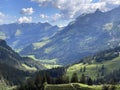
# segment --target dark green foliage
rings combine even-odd
[[[21,84],[17,89],[18,90],[44,90],[45,77],[44,76],[40,76],[38,75],[33,79],[28,79],[26,83]]]
[[[0,76],[2,76],[5,80],[9,81],[7,82],[9,85],[13,85],[11,84],[16,85],[17,85],[23,82],[24,79],[25,81],[25,77],[27,77],[31,75],[29,72],[25,72],[23,71],[10,66],[2,63],[0,63]]]
[[[80,83],[81,83],[85,84],[86,82],[86,78],[84,74],[83,73],[80,79]]]
[[[116,90],[116,89],[115,85],[111,85],[109,88],[109,90]]]
[[[69,77],[67,76],[61,76],[57,78],[56,79],[56,84],[65,84],[69,83]]]
[[[107,60],[113,60],[111,59],[115,58],[119,56],[120,47],[115,47],[117,48],[107,50],[99,53],[94,56],[94,58],[97,62],[101,62]]]
[[[71,80],[71,83],[77,83],[78,82],[78,78],[77,73],[73,73]]]
[[[34,77],[29,79],[24,83],[20,85],[21,86],[16,89],[20,90],[44,90],[44,85],[45,83],[52,84],[56,84],[69,83],[69,77],[65,76],[64,77],[65,70],[66,69],[62,67],[60,68],[55,68],[47,70],[43,70],[36,73],[35,73]]]
[[[84,65],[83,72],[86,72],[86,67]]]
[[[102,90],[116,90],[116,89],[115,85],[103,85]]]
[[[105,83],[114,84],[119,83],[120,81],[120,69],[116,70],[115,70],[109,74],[103,77],[105,78],[103,78],[105,81]]]
[[[88,86],[89,85],[93,85],[93,82],[91,78],[88,78],[87,81]]]
[[[81,67],[80,70],[81,73],[83,71]]]
[[[116,48],[109,49],[104,51],[102,51],[93,55],[86,57],[82,59],[81,60],[79,63],[81,62],[85,64],[87,63],[90,64],[92,63],[92,60],[94,60],[99,63],[104,61],[111,60],[119,56],[120,48],[120,47],[116,47]]]
[[[109,86],[107,85],[103,85],[102,90],[109,90]]]
[[[40,70],[42,71],[35,73],[38,74],[43,75],[47,73],[48,74],[52,77],[56,77],[63,76],[66,72],[66,68],[62,67],[57,67],[59,68],[55,68],[46,70]]]
[[[82,67],[84,68],[80,68],[80,72],[86,72],[86,66]]]
[[[101,74],[101,76],[104,76],[105,72],[105,67],[106,66],[102,65],[99,71]]]

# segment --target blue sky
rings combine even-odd
[[[104,12],[114,8],[120,5],[120,0],[0,0],[0,24],[10,23],[14,23],[14,22],[18,23],[22,23],[41,22],[48,22],[52,24],[53,25],[63,26],[68,24],[69,22],[73,20],[80,15],[84,13],[89,13],[93,12],[98,8],[102,11]]]

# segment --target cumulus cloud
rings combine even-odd
[[[55,14],[51,17],[53,22],[58,20],[62,18],[64,16],[61,14],[57,13]]]
[[[3,18],[5,16],[1,11],[0,14],[0,18]]]
[[[49,18],[49,16],[44,14],[40,14],[40,18],[45,19],[45,18]]]
[[[1,11],[0,14],[0,24],[2,24],[4,22],[5,14],[4,15]]]
[[[21,14],[30,15],[34,13],[34,11],[32,7],[30,8],[22,8],[21,13]]]
[[[31,23],[32,21],[32,17],[28,17],[25,16],[21,17],[18,19],[18,23]]]
[[[116,5],[120,5],[120,0],[101,0],[101,2],[106,2],[108,4]]]
[[[94,2],[93,4],[93,0],[30,0],[36,2],[40,5],[38,6],[52,5],[53,7],[58,9],[59,11],[60,9],[60,14],[63,16],[60,18],[65,19],[71,19],[75,18],[81,14],[86,13],[90,13],[95,11],[95,10],[99,8],[101,11],[107,11],[114,8],[115,7],[119,5],[120,5],[120,0],[99,0],[98,2]]]

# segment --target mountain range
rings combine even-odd
[[[0,25],[0,38],[5,39],[10,46],[15,50],[20,53],[20,55],[26,56],[30,56],[31,55],[36,59],[49,62],[50,61],[54,62],[54,64],[66,65],[71,64],[77,62],[82,58],[89,55],[93,54],[97,52],[112,48],[113,48],[120,45],[120,6],[108,12],[101,12],[98,8],[94,13],[84,14],[83,14],[78,17],[73,21],[69,23],[66,27],[62,28],[62,29],[56,26],[53,26],[48,23],[25,23],[19,24],[15,23],[9,24]]]
[[[78,61],[82,58],[89,55],[93,54],[97,52],[112,48],[113,48],[120,45],[120,7],[118,7],[108,12],[102,12],[98,9],[93,13],[80,15],[78,18],[70,23],[60,31],[59,31],[52,37],[46,40],[43,40],[39,42],[42,46],[36,49],[34,49],[34,45],[33,44],[29,45],[23,49],[20,53],[23,55],[34,55],[35,57],[36,58],[42,60],[48,60],[49,63],[49,60],[55,60],[55,64],[56,63],[64,65],[70,64]]]
[[[14,49],[19,51],[20,50],[30,44],[34,42],[37,42],[43,39],[49,38],[55,34],[59,29],[59,27],[50,25],[49,23],[42,23],[38,22],[40,23],[27,23],[17,24],[19,23],[6,24],[0,25],[0,38],[6,40],[9,45]]]

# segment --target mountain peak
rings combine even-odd
[[[100,8],[96,9],[95,13],[104,13],[99,9]]]
[[[0,46],[6,46],[6,41],[5,41],[1,39],[0,40]]]

